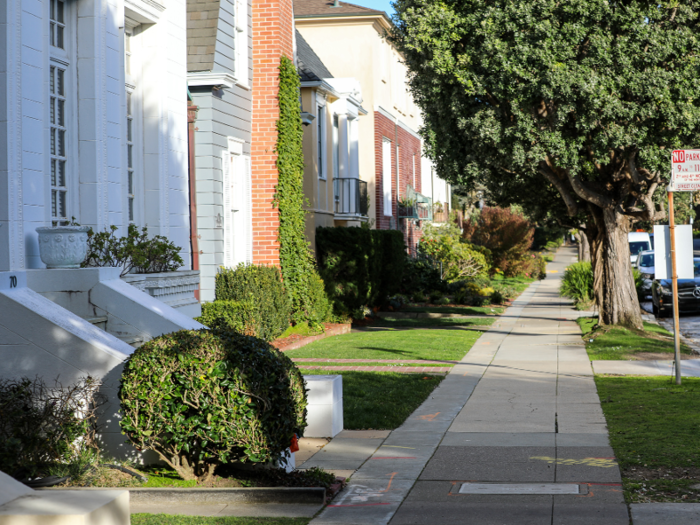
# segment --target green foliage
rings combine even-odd
[[[419,252],[433,259],[443,263],[443,277],[447,282],[451,282],[475,276],[487,272],[489,267],[485,255],[469,243],[461,238],[461,231],[455,224],[449,223],[441,226],[425,225],[418,248]]]
[[[79,463],[87,456],[94,458],[97,446],[94,440],[97,407],[100,402],[97,392],[100,383],[89,377],[80,380],[74,384],[65,387],[56,381],[54,385],[49,386],[40,377],[34,378],[7,379],[0,381],[0,470],[19,479],[51,475],[59,468],[63,471],[70,471],[72,465]]]
[[[129,224],[127,235],[119,238],[114,236],[118,228],[113,225],[101,232],[95,233],[91,228],[88,232],[88,251],[86,259],[80,266],[85,267],[122,267],[122,277],[130,272],[146,274],[174,271],[183,265],[183,261],[179,254],[181,248],[176,246],[165,237],[157,235],[149,239],[146,226],[139,232],[137,225]]]
[[[260,334],[261,322],[261,318],[256,316],[259,311],[259,307],[254,301],[247,301],[239,302],[227,300],[217,300],[212,303],[202,303],[202,313],[200,317],[195,318],[195,320],[210,328],[217,328],[226,329],[246,335],[253,336],[269,341],[275,338],[269,339]]]
[[[489,261],[493,271],[497,269],[501,270],[506,278],[531,273],[528,258],[534,232],[533,226],[522,215],[511,209],[492,207],[485,207],[478,215],[465,222],[463,230],[464,237],[475,244],[488,250]]]
[[[643,301],[645,297],[644,286],[644,280],[640,271],[636,268],[632,268],[633,277],[638,298],[641,301]]]
[[[424,294],[434,290],[447,291],[447,284],[441,277],[440,265],[433,260],[425,257],[417,257],[406,259],[405,269],[401,283],[401,291],[406,294]]]
[[[278,458],[289,445],[294,434],[301,435],[306,425],[306,397],[302,375],[290,359],[262,340],[229,331],[204,329],[199,331],[184,330],[155,338],[137,349],[126,361],[119,389],[122,413],[121,428],[136,448],[153,450],[185,479],[209,480],[217,465],[237,461],[263,462]]]
[[[289,327],[292,306],[286,289],[282,282],[279,269],[271,266],[239,264],[236,268],[221,268],[215,279],[215,302],[203,305],[201,323],[211,327],[217,323],[216,318],[223,319],[224,325],[235,331],[258,337],[267,341],[273,341]]]
[[[353,227],[319,227],[316,232],[316,250],[321,274],[336,315],[347,315],[365,317],[360,313],[364,308],[383,304],[389,296],[397,293],[400,289],[406,263],[406,256],[402,233],[395,230],[375,230]]]
[[[279,228],[278,232],[280,264],[285,285],[291,300],[292,310],[292,320],[294,324],[307,322],[313,327],[319,327],[329,318],[331,311],[330,305],[324,291],[324,287],[316,268],[314,259],[305,236],[305,212],[303,208],[305,200],[303,189],[303,156],[302,139],[303,135],[300,112],[299,94],[300,84],[298,73],[291,60],[282,56],[279,68],[279,119],[277,123],[277,139],[276,150],[277,156],[278,182],[274,201],[279,211]]]
[[[573,264],[566,268],[560,287],[560,295],[572,299],[578,303],[588,303],[594,299],[593,280],[593,272],[590,262],[580,262]]]

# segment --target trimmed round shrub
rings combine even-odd
[[[306,396],[302,374],[290,359],[263,340],[229,331],[228,330],[183,330],[156,338],[137,349],[126,362],[119,389],[122,413],[121,428],[138,450],[153,450],[184,479],[206,481],[211,477],[217,465],[233,462],[266,462],[280,457],[289,446],[295,433],[300,437],[306,425]]]

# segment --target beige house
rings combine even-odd
[[[294,0],[295,24],[298,32],[319,57],[334,77],[351,77],[357,80],[362,89],[362,104],[368,111],[368,115],[359,120],[358,166],[360,179],[366,182],[370,197],[369,220],[378,228],[400,228],[404,230],[409,247],[414,245],[421,233],[415,231],[419,222],[405,217],[397,201],[427,193],[436,185],[429,161],[423,157],[422,139],[418,133],[422,123],[421,114],[407,89],[407,69],[396,49],[384,37],[392,22],[384,12],[338,1],[318,0]],[[446,188],[439,181],[437,187]]]
[[[359,83],[354,78],[334,78],[318,56],[297,31],[296,40],[297,48],[296,55],[301,84],[302,121],[304,125],[303,147],[305,168],[304,175],[304,193],[308,201],[306,221],[306,237],[315,249],[315,229],[321,226],[357,226],[368,220],[367,213],[369,201],[366,182],[360,179],[359,158],[360,144],[365,141],[360,139],[361,121],[366,118],[367,112],[361,105],[363,100]]]

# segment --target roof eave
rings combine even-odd
[[[327,14],[297,15],[294,16],[295,19],[320,19],[318,20],[327,19],[352,18],[381,19],[387,29],[393,26],[393,24],[386,12],[378,12],[369,14],[357,13],[349,13]]]

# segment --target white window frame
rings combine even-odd
[[[392,185],[392,143],[390,139],[383,137],[382,142],[382,177],[383,199],[383,212],[384,216],[393,216]]]
[[[123,34],[124,52],[123,56],[125,81],[124,104],[123,116],[124,120],[124,184],[123,189],[126,223],[142,225],[144,200],[143,153],[143,119],[142,115],[141,90],[140,34],[141,24],[125,16]],[[131,141],[129,138],[130,124],[131,126]],[[131,103],[131,109],[127,106]]]
[[[45,217],[54,225],[66,225],[78,214],[77,209],[78,182],[75,176],[78,159],[77,136],[77,124],[76,75],[73,57],[75,50],[75,3],[58,0],[51,0],[44,5],[49,27],[49,67],[46,73],[46,128],[46,170],[48,182],[45,192],[48,204]],[[63,71],[63,94],[59,95],[56,91],[58,70]],[[56,46],[59,26],[62,30],[62,47]],[[59,125],[59,101],[63,102],[62,125]],[[63,214],[56,213],[60,199],[63,203]],[[61,22],[58,5],[62,5],[63,17]],[[62,181],[59,176],[60,166],[63,170]]]
[[[317,157],[318,167],[317,166],[318,178],[321,180],[327,180],[327,168],[326,139],[326,106],[322,104],[317,104],[317,143],[318,153]]]
[[[235,28],[234,26],[235,36],[234,49],[235,55],[235,72],[237,83],[243,87],[249,88],[249,57],[248,34],[248,5],[246,0],[233,0],[235,5]]]

